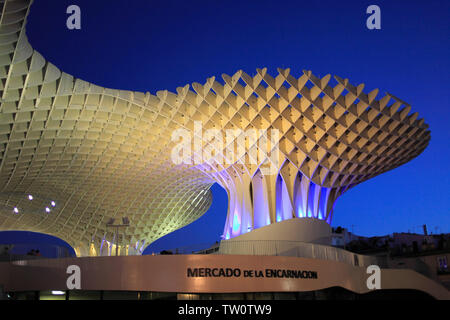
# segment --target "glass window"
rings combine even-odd
[[[442,257],[438,257],[438,269],[442,271],[445,270],[449,269],[448,268],[447,256],[440,256]]]

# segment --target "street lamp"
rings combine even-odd
[[[114,218],[110,218],[106,224],[106,227],[110,227],[114,228],[114,239],[117,239],[116,248],[116,256],[118,256],[119,238],[119,228],[124,227],[128,227],[130,224],[128,217],[122,217],[122,223],[116,224],[114,224],[115,220]]]

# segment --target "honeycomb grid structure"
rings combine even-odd
[[[223,84],[210,77],[203,85],[196,83],[177,89],[177,93],[160,91],[155,94],[108,89],[75,78],[59,70],[31,47],[26,38],[25,25],[32,1],[20,0],[1,0],[0,40],[0,230],[28,230],[54,235],[72,244],[78,255],[105,254],[104,243],[118,242],[136,251],[166,234],[192,222],[206,212],[212,201],[210,187],[217,182],[228,192],[229,203],[224,238],[230,238],[268,224],[287,219],[307,217],[321,219],[331,223],[333,205],[337,198],[353,186],[411,160],[425,149],[430,139],[428,126],[405,102],[390,94],[377,99],[378,89],[365,93],[363,84],[353,86],[348,80],[328,75],[320,78],[307,71],[297,78],[287,69],[279,69],[275,78],[264,69],[258,69],[253,77],[239,70],[234,76],[223,75]],[[256,142],[260,142],[265,133],[275,129],[280,132],[279,139],[269,146],[268,151],[278,150],[277,160],[259,153],[256,162],[249,161],[249,155],[258,145],[246,137],[225,142],[223,149],[215,150],[215,156],[197,165],[174,165],[171,154],[176,142],[171,139],[174,130],[183,128],[195,134],[195,122],[200,122],[204,130],[215,129],[222,133],[228,129],[259,130]],[[109,218],[128,217],[131,223],[116,240],[106,225]],[[229,165],[219,160],[225,156],[226,148],[243,142],[246,152]],[[264,175],[261,166],[276,165],[276,174]],[[50,201],[57,202],[49,214],[43,210]],[[211,146],[211,141],[203,141],[202,150]],[[31,201],[27,197],[30,193],[36,198]]]

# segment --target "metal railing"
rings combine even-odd
[[[38,259],[61,258],[72,257],[74,256],[73,252],[69,248],[62,246],[55,245],[30,243],[31,244],[25,243],[27,244],[0,244],[0,262],[5,261],[29,260]],[[39,251],[37,254],[37,249]],[[31,251],[34,250],[34,253]]]
[[[156,250],[152,252],[157,255],[162,253],[163,252],[171,254],[209,254],[217,251],[216,245],[219,245],[215,243],[207,242],[209,243],[202,243],[192,244],[184,246],[168,249],[166,249],[159,251]],[[150,254],[148,253],[153,251],[145,249],[147,250],[146,254]]]
[[[220,247],[217,254],[255,255],[288,256],[337,261],[357,266],[367,266],[375,264],[381,267],[387,266],[387,261],[383,257],[371,256],[367,256],[353,253],[346,250],[325,245],[301,242],[297,241],[269,240],[253,240],[241,241],[225,240],[220,243]]]

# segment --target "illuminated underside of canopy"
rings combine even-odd
[[[428,127],[416,113],[411,114],[409,105],[389,93],[377,100],[378,90],[363,93],[364,85],[352,86],[348,80],[327,75],[320,79],[307,70],[297,78],[287,69],[279,69],[276,77],[270,76],[266,69],[259,69],[253,77],[241,71],[231,76],[224,75],[222,84],[210,77],[204,85],[196,84],[177,89],[177,94],[162,90],[155,94],[108,89],[72,77],[48,62],[29,45],[25,33],[25,21],[31,1],[8,1],[0,1],[3,7],[0,23],[0,205],[0,230],[30,230],[54,235],[68,242],[82,255],[99,254],[107,240],[132,245],[135,251],[168,233],[192,222],[205,213],[211,203],[210,187],[215,181],[227,190],[229,205],[224,237],[230,238],[268,224],[296,217],[311,217],[331,222],[333,203],[345,191],[359,183],[411,160],[424,150],[430,138]],[[249,154],[256,146],[247,138],[236,137],[226,143],[242,144],[248,152],[238,156],[232,164],[225,164],[217,159],[225,153],[225,149],[215,150],[215,155],[196,165],[174,164],[170,155],[176,143],[171,139],[173,131],[182,128],[194,133],[196,123],[201,123],[204,130],[242,129],[244,133],[258,128],[257,144],[264,138],[264,132],[276,129],[280,136],[267,149],[279,151],[276,159],[262,155],[249,162]],[[131,225],[121,230],[121,239],[114,239],[112,231],[105,225],[110,218],[128,217]],[[263,166],[276,166],[275,172],[264,174]],[[201,148],[207,148],[211,141],[204,141]]]

